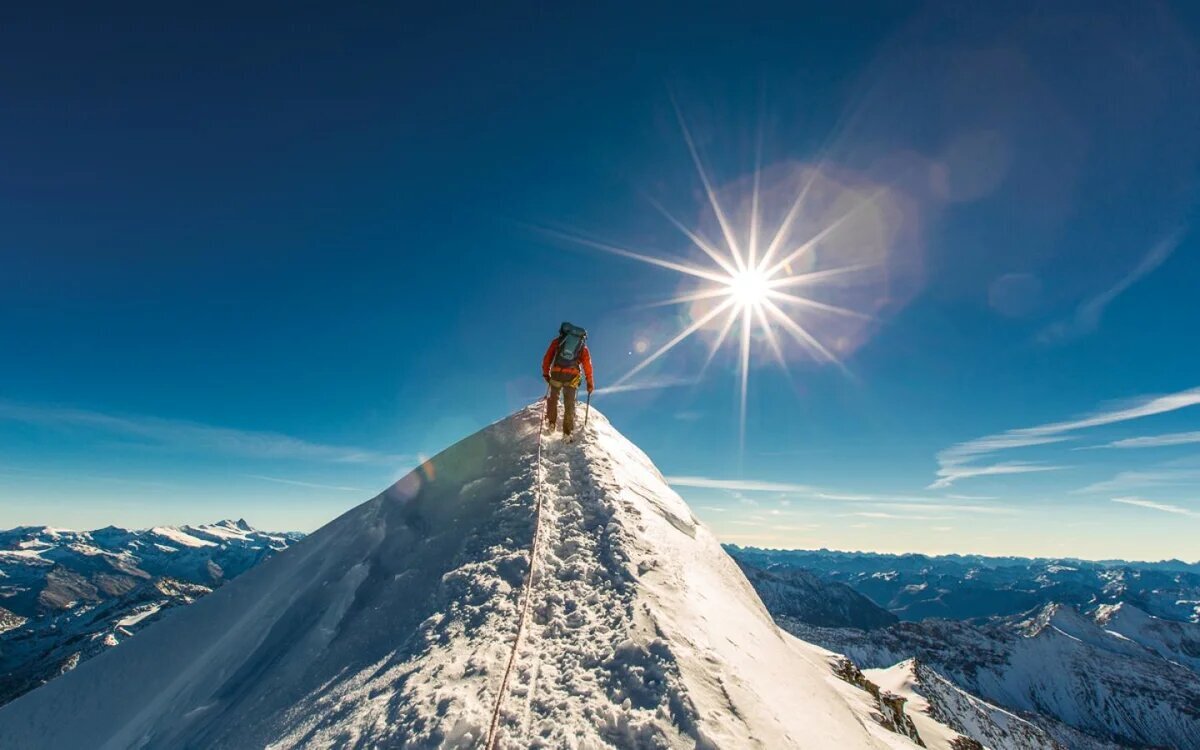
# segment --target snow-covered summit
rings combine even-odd
[[[461,441],[385,491],[212,594],[50,684],[0,709],[0,747],[207,747],[479,747],[496,717],[498,747],[905,748],[913,741],[883,729],[830,670],[831,654],[780,632],[741,572],[644,455],[593,409],[584,442],[575,445],[547,437],[539,460],[539,411],[534,405]],[[498,691],[513,649],[539,501],[542,509],[529,592],[529,614],[505,694]]]

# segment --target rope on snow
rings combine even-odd
[[[543,429],[542,422],[545,418],[545,408],[548,404],[550,393],[548,388],[541,419],[538,424],[538,439],[536,455],[534,489],[536,499],[534,529],[530,552],[530,561],[522,586],[522,602],[519,615],[516,634],[498,692],[485,745],[486,750],[494,750],[498,739],[498,728],[501,710],[507,690],[508,685],[522,639],[532,596],[532,583],[538,549],[544,496],[542,452],[543,446]]]

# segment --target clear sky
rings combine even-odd
[[[534,7],[502,11],[375,8],[227,8],[5,9],[0,17],[0,525],[141,526],[243,517],[263,528],[312,530],[402,476],[418,461],[540,396],[539,357],[562,319],[588,327],[599,387],[596,405],[648,454],[724,541],[775,547],[1200,559],[1200,232],[1194,224],[1200,143],[1199,15],[1185,3],[1014,4],[977,10],[902,3],[745,5],[696,12]],[[788,321],[750,327],[743,438],[739,322],[706,366],[723,314],[630,375],[722,298],[654,306],[714,282],[602,250],[598,244],[719,271],[687,231],[732,263],[731,244],[760,258],[798,198],[774,256],[798,301],[776,300]],[[711,208],[689,139],[723,215]]]

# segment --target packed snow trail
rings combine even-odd
[[[609,467],[608,458],[591,456],[587,444],[554,440],[546,451],[545,535],[531,588],[535,611],[526,648],[520,654],[521,666],[504,727],[509,747],[569,747],[580,725],[594,725],[606,742],[617,747],[665,747],[684,740],[671,725],[677,721],[694,730],[694,712],[680,689],[678,671],[667,659],[638,647],[629,635],[637,630],[634,583],[621,524],[613,521],[618,510],[611,490],[593,472],[593,460],[602,469]],[[546,643],[571,643],[571,648],[545,650]],[[671,731],[664,732],[657,719],[667,718]]]
[[[871,708],[830,672],[829,653],[780,632],[738,568],[646,457],[596,412],[578,444],[548,437],[540,465],[537,453],[543,403],[539,402],[448,448],[381,494],[186,609],[176,611],[131,640],[0,709],[0,748],[380,748],[484,748],[494,713],[496,748],[802,748],[847,750],[914,747],[869,719]],[[544,491],[535,568],[530,569],[539,492]],[[524,602],[528,603],[525,638],[516,638]],[[500,691],[508,661],[513,663],[508,691]]]
[[[531,598],[531,591],[539,557],[539,544],[542,529],[544,501],[546,494],[543,457],[546,438],[544,429],[545,419],[543,415],[539,424],[533,491],[536,499],[534,513],[534,529],[530,548],[528,569],[525,575],[521,591],[522,602],[511,653],[503,673],[497,693],[485,745],[486,750],[493,750],[496,746],[500,715],[507,693],[512,670],[519,652],[525,630]],[[549,391],[543,401],[548,405],[550,396]]]

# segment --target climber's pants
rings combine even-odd
[[[552,429],[557,424],[557,417],[559,396],[561,392],[564,407],[563,430],[564,434],[569,434],[573,431],[577,391],[577,387],[561,384],[551,381],[549,398],[547,404],[546,418]]]

